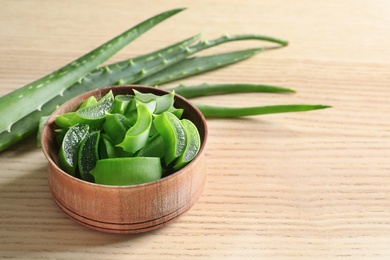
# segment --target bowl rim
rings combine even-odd
[[[196,113],[202,123],[204,135],[201,139],[201,145],[198,154],[186,165],[182,168],[160,179],[145,183],[130,185],[113,185],[99,184],[86,181],[71,175],[60,168],[49,153],[49,145],[46,144],[49,142],[42,137],[48,132],[52,131],[50,125],[55,124],[54,121],[57,111],[69,104],[69,103],[74,102],[82,97],[86,97],[81,100],[84,100],[90,96],[98,94],[106,93],[114,89],[127,89],[131,90],[136,89],[141,89],[159,91],[166,94],[171,93],[167,90],[155,87],[140,85],[134,85],[131,84],[127,85],[109,86],[88,91],[70,99],[61,105],[52,112],[48,118],[43,128],[41,135],[42,135],[41,142],[41,148],[49,164],[57,169],[60,173],[73,181],[79,182],[82,184],[109,189],[123,189],[143,187],[156,184],[160,182],[168,181],[169,179],[174,178],[178,175],[185,174],[187,168],[191,167],[197,161],[198,161],[206,146],[208,135],[208,126],[205,117],[198,108],[185,98],[175,93],[174,95],[175,101],[178,99],[190,106]]]

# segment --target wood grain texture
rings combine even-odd
[[[159,25],[110,60],[114,61],[147,52],[202,32],[205,38],[213,38],[225,33],[234,34],[255,32],[287,39],[291,44],[286,48],[265,52],[241,63],[183,81],[189,84],[246,82],[278,85],[298,90],[294,95],[246,94],[199,98],[193,101],[234,106],[266,104],[319,103],[334,106],[326,110],[235,119],[208,119],[209,135],[206,151],[208,175],[205,189],[200,199],[191,210],[167,227],[146,234],[126,236],[112,235],[89,230],[71,220],[58,209],[51,197],[47,182],[47,162],[32,138],[0,154],[0,257],[26,259],[187,259],[196,258],[219,259],[251,259],[255,258],[278,259],[388,259],[390,255],[390,102],[390,54],[388,30],[390,26],[390,6],[387,0],[302,1],[214,0],[187,1],[169,0],[157,4],[146,1],[94,1],[93,8],[89,1],[0,0],[0,95],[5,94],[46,74],[74,59],[144,19],[165,10],[185,6],[188,10]],[[259,46],[258,42],[228,44],[207,53]]]

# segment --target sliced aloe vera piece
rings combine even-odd
[[[112,113],[117,113],[124,114],[128,105],[129,105],[134,98],[134,96],[132,95],[116,95],[115,98],[113,108],[111,112]]]
[[[118,144],[123,141],[124,138],[131,125],[129,121],[124,115],[117,113],[113,114],[108,114],[106,115],[106,119],[103,125],[103,128],[105,132],[109,135],[114,144]]]
[[[181,119],[182,115],[183,115],[184,109],[180,108],[177,108],[173,107],[171,108],[166,112],[169,112],[173,114],[178,118]]]
[[[95,96],[90,96],[90,97],[83,101],[84,102],[80,105],[79,109],[86,108],[84,107],[89,107],[94,105],[97,104],[98,101],[97,100]]]
[[[56,117],[55,120],[56,125],[57,125],[62,128],[67,128],[71,126],[72,125],[70,121],[73,117],[75,114],[75,112],[70,112],[63,114]]]
[[[134,100],[126,107],[124,111],[124,115],[128,118],[130,123],[135,124],[138,118],[138,111],[137,107],[140,105],[141,105],[145,106],[148,110],[151,115],[154,111],[156,107],[156,100],[154,99],[145,99],[147,98],[140,99],[136,97],[134,97]]]
[[[178,118],[173,114],[169,112],[163,112],[163,113],[155,117],[154,121],[154,125],[157,130],[162,137],[165,143],[166,151],[164,158],[166,165],[170,164],[173,161],[183,153],[186,143],[186,138],[183,126]]]
[[[117,157],[116,151],[115,150],[115,146],[112,142],[110,138],[107,134],[103,133],[100,136],[100,138],[98,148],[99,158],[102,159],[113,158]]]
[[[127,152],[126,152],[120,147],[115,146],[115,145],[111,138],[105,133],[101,133],[100,139],[99,142],[99,149],[98,147],[99,154],[99,158],[102,159],[112,158],[125,157],[131,156],[131,154]]]
[[[156,100],[157,101],[156,108],[154,112],[156,114],[160,114],[163,112],[167,111],[173,107],[174,103],[174,98],[175,92],[173,91],[172,90],[169,94],[158,96]]]
[[[64,128],[60,128],[55,130],[56,136],[55,136],[57,144],[61,146],[66,133],[69,130]]]
[[[145,183],[154,181],[160,179],[162,176],[162,170],[160,158],[152,157],[130,157],[126,158],[112,158],[108,159],[98,160],[95,168],[90,172],[94,178],[96,184],[124,186],[122,185],[133,185]]]
[[[89,134],[84,138],[80,144],[78,155],[78,167],[81,179],[92,182],[94,182],[93,176],[89,172],[95,167],[98,160],[99,159],[98,148],[100,133],[99,131],[94,131]]]
[[[196,127],[190,120],[186,119],[182,119],[181,122],[183,126],[186,138],[186,144],[185,148],[183,152],[177,159],[175,162],[174,169],[177,170],[183,167],[191,161],[198,153],[201,145],[200,136],[197,128]]]
[[[135,100],[135,104],[137,108],[139,105],[143,105],[144,106],[148,109],[151,114],[155,111],[157,103],[156,100],[150,100],[146,102],[142,101],[140,101],[140,100],[136,98]]]
[[[148,141],[149,134],[152,123],[152,116],[147,107],[141,104],[137,105],[137,120],[135,124],[127,131],[123,141],[116,146],[122,147],[124,151],[131,152],[129,153],[134,153],[141,149]]]
[[[137,99],[144,103],[147,103],[153,100],[155,100],[156,104],[155,109],[151,112],[155,114],[160,114],[172,108],[172,107],[174,103],[174,91],[172,91],[168,94],[163,95],[159,96],[152,93],[142,93],[138,91],[134,90],[135,96]]]
[[[80,123],[88,124],[91,126],[97,126],[103,122],[105,118],[106,113],[109,113],[112,109],[114,101],[114,96],[111,90],[94,105],[87,107],[82,108],[77,110],[74,116],[70,119],[70,123],[73,125]]]
[[[76,175],[77,159],[78,150],[79,146],[82,141],[87,135],[89,130],[89,126],[84,124],[79,124],[81,125],[76,125],[72,127],[66,132],[64,137],[62,141],[61,147],[59,152],[58,161],[59,167],[74,177]]]
[[[145,146],[139,151],[138,156],[143,157],[156,157],[163,158],[163,157],[165,154],[165,146],[164,141],[161,135],[159,134],[157,134],[152,137],[149,140]]]

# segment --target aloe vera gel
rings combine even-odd
[[[155,181],[180,169],[190,162],[198,153],[201,145],[199,132],[195,125],[188,119],[182,118],[183,110],[174,106],[174,91],[161,96],[150,93],[142,93],[135,90],[133,94],[114,96],[111,90],[99,100],[94,97],[87,98],[76,111],[63,114],[56,117],[58,140],[60,147],[58,162],[61,169],[70,174],[86,181],[107,185],[132,185]]]

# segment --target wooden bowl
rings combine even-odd
[[[133,88],[139,91],[161,95],[169,93],[161,89],[141,86],[129,85],[125,86],[111,87],[95,90],[76,97],[59,107],[50,117],[42,132],[42,149],[48,161],[48,184],[54,200],[61,210],[75,220],[83,225],[96,230],[112,233],[139,233],[157,229],[171,222],[192,207],[201,195],[206,179],[206,170],[204,149],[207,137],[207,125],[205,119],[199,110],[185,99],[177,95],[175,97],[175,106],[184,109],[183,117],[192,121],[198,128],[201,138],[201,148],[197,156],[187,165],[175,173],[156,181],[139,185],[119,186],[113,186],[90,183],[74,177],[61,170],[57,164],[59,147],[55,140],[55,135],[54,131],[57,127],[54,121],[56,115],[76,110],[83,100],[93,95],[97,98],[104,96],[108,91],[112,90],[114,94],[133,94]]]

